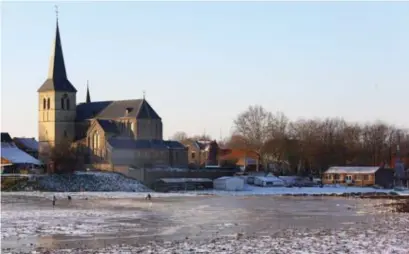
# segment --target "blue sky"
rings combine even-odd
[[[259,104],[271,111],[283,111],[290,119],[320,117],[343,117],[347,120],[363,122],[383,120],[401,127],[409,127],[409,3],[355,2],[338,3],[334,2],[179,2],[73,2],[59,4],[60,31],[69,81],[78,89],[77,102],[85,101],[86,80],[90,81],[91,97],[93,101],[141,98],[145,89],[147,99],[163,119],[165,139],[177,131],[185,131],[189,134],[207,133],[216,138],[227,135],[231,132],[234,118],[251,104]],[[53,2],[37,3],[3,3],[1,29],[1,84],[2,129],[14,136],[37,136],[37,90],[46,79],[51,46],[55,30],[55,16]]]

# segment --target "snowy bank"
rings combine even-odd
[[[340,195],[346,193],[383,193],[388,194],[393,191],[399,195],[409,195],[409,192],[403,192],[395,191],[391,189],[379,189],[368,187],[354,187],[334,186],[314,187],[295,187],[291,188],[285,187],[270,187],[270,188],[254,186],[250,185],[246,185],[244,191],[227,191],[217,190],[203,191],[199,191],[193,192],[198,194],[221,195],[243,196],[260,195],[314,195],[318,194],[325,195],[337,194]]]
[[[151,190],[138,181],[124,176],[118,173],[102,172],[77,172],[73,174],[61,174],[43,175],[36,177],[36,181],[35,184],[27,184],[27,186],[21,186],[20,189],[25,190],[29,189],[45,191],[64,192],[91,191],[90,192],[96,191],[103,192],[115,191],[130,192],[142,192],[151,191]]]

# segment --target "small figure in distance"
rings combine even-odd
[[[52,201],[53,207],[55,207],[56,199],[55,195],[53,195],[53,200]]]
[[[68,200],[71,201],[72,200],[71,196],[68,196]]]
[[[150,196],[149,192],[145,199],[147,200],[151,200],[151,194]]]

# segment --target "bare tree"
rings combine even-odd
[[[226,140],[224,145],[226,146],[224,147],[235,149],[246,149],[248,143],[245,137],[244,137],[240,135],[234,134]]]
[[[70,173],[75,171],[79,165],[78,166],[77,155],[77,149],[72,146],[69,142],[63,142],[59,144],[58,144],[51,149],[50,156],[50,161],[53,163],[55,170],[56,173]]]
[[[212,137],[210,135],[204,134],[200,134],[202,135],[195,135],[191,137],[190,138],[190,139],[198,141],[212,141]]]
[[[172,137],[173,140],[180,141],[180,142],[185,140],[188,139],[188,135],[184,132],[183,131],[179,131],[175,133]]]
[[[255,105],[256,106],[251,106],[244,112],[240,114],[234,122],[236,134],[237,134],[243,137],[247,147],[256,151],[263,161],[265,154],[263,148],[266,141],[270,139],[272,134],[271,131],[272,130],[274,121],[272,113],[267,111],[261,106]]]

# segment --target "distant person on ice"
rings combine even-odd
[[[54,208],[56,202],[56,198],[54,194],[52,202]]]
[[[145,199],[147,200],[151,200],[151,194],[150,196],[149,192]]]

